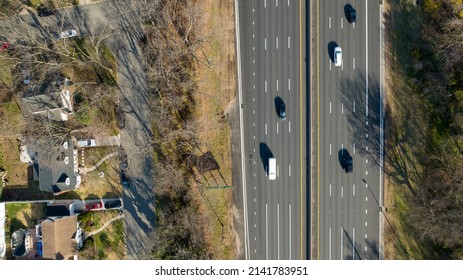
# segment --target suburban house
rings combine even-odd
[[[44,139],[38,140],[38,150],[37,161],[34,165],[34,169],[39,172],[34,171],[34,176],[38,176],[39,186],[40,190],[45,191],[52,192],[56,195],[60,194],[64,192],[77,189],[81,183],[81,178],[78,172],[78,155],[71,138],[67,137],[64,141],[58,143],[51,139]]]
[[[83,230],[78,226],[77,215],[73,216],[57,217],[50,217],[44,220],[38,225],[36,227],[37,236],[39,240],[39,248],[41,248],[41,254],[44,259],[54,259],[58,260],[77,259],[77,253],[83,244]]]
[[[23,93],[22,101],[23,105],[22,107],[24,116],[35,115],[43,115],[48,117],[48,119],[58,121],[67,121],[73,113],[73,98],[74,86],[69,85],[70,81],[66,78],[62,81],[56,81],[49,84],[43,85],[40,87],[31,87]]]

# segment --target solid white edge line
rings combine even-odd
[[[352,247],[352,259],[355,260],[355,226],[353,229]]]
[[[280,229],[279,225],[280,227],[279,218],[279,202],[277,205],[277,259],[280,260]]]
[[[329,229],[329,260],[331,260],[331,226]]]
[[[238,90],[239,95],[239,99],[240,109],[239,107],[240,124],[241,158],[242,174],[243,196],[243,204],[244,226],[245,248],[245,258],[246,260],[250,259],[249,233],[248,225],[247,208],[246,183],[245,163],[244,144],[243,109],[241,106],[243,101],[242,94],[241,66],[240,45],[239,13],[238,0],[234,0],[235,8],[235,35],[236,39],[237,59]]]
[[[383,38],[384,34],[383,30],[384,28],[383,13],[383,8],[381,3],[380,6],[380,14],[379,18],[380,22],[380,182],[379,201],[381,208],[383,205],[383,198],[382,194],[383,190],[383,168],[384,160],[383,156],[384,148],[384,99],[384,75],[385,63],[384,59]],[[382,236],[382,225],[383,219],[382,215],[379,215],[379,260],[384,259],[383,252],[383,245],[384,247]]]
[[[265,215],[266,229],[266,257],[267,261],[269,259],[268,256],[268,204],[266,203]]]
[[[292,258],[291,253],[291,204],[289,204],[289,231],[289,260],[293,259]]]
[[[365,76],[366,90],[365,94],[366,98],[366,117],[368,117],[368,85],[369,87],[368,78],[368,54],[368,20],[366,20],[366,25],[365,23],[366,31],[366,49],[365,53],[366,59],[366,74]],[[368,19],[368,0],[365,0],[366,9],[365,7],[366,14],[365,18]]]
[[[343,260],[343,226],[341,226],[341,229],[340,234],[341,234],[340,238],[341,244],[340,248],[341,250],[340,259]]]

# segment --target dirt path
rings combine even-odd
[[[107,155],[101,159],[98,163],[93,166],[88,168],[84,168],[82,172],[84,175],[89,172],[96,170],[101,164],[112,157],[117,156],[118,154],[118,152],[114,152],[108,155]]]
[[[102,226],[96,230],[92,231],[93,232],[87,233],[85,235],[84,240],[92,236],[97,234],[103,230],[109,225],[113,222],[120,219],[124,218],[124,216],[123,214],[119,214],[119,215],[113,218],[108,221]]]

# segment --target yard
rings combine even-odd
[[[1,155],[3,155],[3,164],[7,173],[7,186],[16,187],[27,187],[28,183],[28,175],[27,177],[28,164],[20,162],[19,151],[19,144],[17,140],[13,138],[4,138],[0,139]]]
[[[6,243],[7,249],[6,251],[7,255],[7,259],[13,258],[10,246],[11,246],[11,236],[13,232],[19,229],[26,229],[35,227],[40,219],[45,218],[45,211],[46,203],[6,203],[6,224],[5,229]]]
[[[122,189],[120,184],[119,171],[119,161],[117,156],[114,156],[105,161],[94,170],[82,175],[82,183],[78,190],[68,192],[58,196],[57,199],[70,199],[74,198],[81,199],[110,198],[120,197],[122,194]],[[99,162],[104,157],[118,151],[118,147],[93,147],[79,150],[79,164],[83,164],[86,168],[90,168]]]
[[[91,237],[86,239],[83,247],[79,252],[79,259],[86,259],[91,260],[95,259],[104,260],[120,260],[126,258],[123,219],[115,220],[99,233]],[[118,211],[110,211],[102,211],[88,212],[79,216],[79,222],[81,223],[81,227],[88,233],[98,229],[111,219],[118,215]]]

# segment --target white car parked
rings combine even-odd
[[[339,67],[340,66],[342,65],[342,51],[341,47],[337,46],[336,48],[335,46],[334,53],[334,62],[335,66]]]
[[[96,146],[96,144],[95,139],[87,139],[85,140],[79,140],[78,142],[78,146],[81,147],[92,147]]]
[[[61,37],[62,39],[66,38],[69,38],[77,36],[77,34],[76,30],[72,30],[74,29],[66,31],[61,32],[60,38]]]

